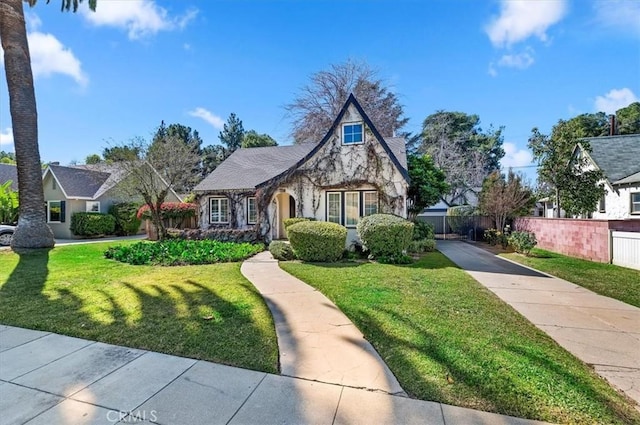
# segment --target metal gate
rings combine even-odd
[[[418,216],[417,220],[430,223],[434,226],[435,239],[442,239],[471,240],[475,241],[482,240],[483,236],[485,230],[493,227],[493,222],[489,217],[481,216]]]

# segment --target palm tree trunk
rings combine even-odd
[[[18,176],[19,210],[18,226],[14,234],[12,245],[13,249],[48,248],[54,245],[53,233],[46,223],[41,164],[38,143],[37,114],[35,94],[22,0],[1,0],[0,5],[0,39],[4,53],[4,64],[8,88]]]

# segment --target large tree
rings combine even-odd
[[[538,177],[540,185],[544,185],[552,191],[555,202],[555,216],[560,218],[563,208],[568,215],[586,215],[594,210],[598,199],[604,194],[604,188],[596,183],[603,178],[603,173],[599,170],[588,170],[585,155],[572,155],[579,141],[583,149],[589,151],[590,147],[587,141],[580,139],[593,135],[584,131],[584,127],[580,126],[578,120],[560,121],[553,127],[550,135],[543,134],[535,127],[528,142],[528,146],[532,151],[534,159],[538,162]]]
[[[152,139],[151,149],[154,145],[164,143],[169,138],[180,141],[194,154],[200,158],[204,157],[201,146],[203,142],[199,135],[198,131],[182,124],[176,123],[166,126],[163,120],[157,129]],[[189,178],[183,179],[184,186],[175,186],[174,189],[180,193],[188,193],[198,181],[204,176],[203,171],[203,166],[202,161],[198,161],[190,171],[184,170],[185,173],[190,174]]]
[[[167,136],[148,145],[144,140],[135,139],[125,145],[131,151],[139,151],[141,159],[131,159],[119,161],[117,164],[128,176],[120,186],[120,190],[127,196],[133,198],[141,198],[149,208],[151,220],[158,232],[159,239],[164,239],[167,234],[161,215],[161,206],[170,191],[169,187],[182,187],[192,184],[192,175],[183,171],[193,169],[200,159],[197,154],[178,137],[174,136]]]
[[[42,174],[38,140],[37,110],[30,53],[27,38],[26,26],[22,0],[1,0],[0,5],[0,40],[4,53],[4,64],[8,90],[18,177],[19,207],[20,211],[17,228],[12,239],[12,248],[17,249],[49,248],[54,245],[53,233],[46,223],[45,206],[42,182]],[[62,0],[62,9],[76,11],[81,0]],[[95,10],[97,0],[88,0],[90,9]],[[30,6],[34,6],[38,0],[24,0]]]
[[[320,71],[312,75],[308,84],[301,89],[293,101],[284,107],[293,120],[292,135],[296,143],[310,142],[317,143],[323,138],[346,101],[350,93],[353,93],[377,129],[383,137],[390,137],[400,132],[409,120],[404,117],[403,108],[397,96],[369,65],[363,62],[349,60],[344,63],[331,65],[329,70]]]
[[[447,192],[448,186],[445,181],[447,177],[440,169],[436,167],[431,157],[427,155],[410,154],[407,156],[408,170],[410,181],[407,196],[409,218],[412,220],[427,207],[435,204],[440,201],[443,194]]]
[[[510,170],[506,178],[498,171],[494,171],[484,180],[479,198],[479,208],[481,212],[492,219],[496,229],[502,231],[509,220],[515,217],[528,214],[535,201],[533,189],[523,182],[522,176]]]
[[[242,121],[237,117],[235,113],[231,113],[227,121],[223,126],[223,130],[219,134],[219,139],[222,144],[226,146],[225,150],[226,150],[225,158],[241,147],[245,134]]]
[[[139,146],[120,145],[118,146],[113,146],[106,148],[104,148],[102,156],[106,162],[110,162],[131,161],[139,159],[141,154]]]
[[[449,190],[445,198],[449,203],[455,203],[468,189],[480,187],[485,177],[500,168],[500,160],[504,157],[502,127],[495,130],[491,126],[485,131],[480,126],[480,119],[478,115],[470,115],[460,112],[438,111],[424,119],[422,136],[414,141],[408,148],[422,154],[429,154],[433,159],[436,166],[444,171]]]
[[[278,144],[272,137],[267,134],[260,134],[253,130],[248,130],[244,135],[241,146],[243,148],[266,147],[273,146],[277,146]]]
[[[625,135],[628,134],[640,134],[640,102],[634,102],[627,106],[616,111],[617,130],[617,134]]]

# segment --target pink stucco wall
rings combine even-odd
[[[514,225],[515,230],[528,231],[535,233],[538,243],[537,247],[570,256],[608,263],[610,261],[609,230],[640,232],[640,220],[604,220],[582,219],[568,219],[524,217],[515,220]]]

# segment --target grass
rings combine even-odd
[[[239,263],[175,267],[132,266],[104,258],[103,254],[109,245],[104,243],[65,246],[20,256],[10,251],[0,251],[0,323],[47,331],[109,343],[217,362],[267,372],[277,372],[278,351],[274,325],[269,311],[257,290],[241,275]]]
[[[282,268],[323,292],[354,322],[385,360],[405,390],[417,398],[532,419],[563,423],[640,423],[640,413],[633,408],[630,402],[614,390],[588,367],[558,345],[438,252],[428,254],[412,265],[404,266],[369,263],[306,264],[293,262],[281,263]]]
[[[640,308],[640,270],[636,270],[605,263],[599,263],[566,256],[539,249],[534,249],[530,257],[514,253],[504,253],[499,255],[524,265],[529,266],[581,286],[601,295],[613,298]]]

